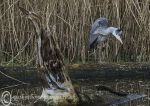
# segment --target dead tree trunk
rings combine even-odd
[[[28,11],[25,9],[19,6],[19,8],[22,12],[24,14],[31,20],[35,28],[36,36],[38,37],[37,44],[37,64],[38,74],[40,79],[42,83],[43,91],[41,96],[40,99],[46,101],[48,104],[57,106],[61,104],[61,106],[64,105],[76,105],[78,101],[78,99],[73,87],[71,81],[65,68],[63,57],[57,43],[56,42],[52,32],[46,25],[42,25],[41,21],[39,16],[32,12]]]

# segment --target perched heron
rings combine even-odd
[[[97,46],[97,44],[102,42],[104,41],[112,35],[115,36],[123,45],[122,39],[121,41],[120,35],[122,34],[122,30],[120,28],[112,27],[108,27],[108,20],[105,18],[98,18],[93,24],[90,31],[89,41],[88,46],[89,44],[89,48],[93,48],[96,43]]]

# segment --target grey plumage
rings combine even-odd
[[[120,36],[122,33],[121,29],[119,28],[112,27],[108,27],[109,23],[108,25],[108,21],[107,18],[97,18],[99,19],[95,19],[97,20],[92,24],[89,37],[89,41],[88,44],[90,48],[93,48],[94,45],[100,43],[104,41],[111,35],[114,35],[122,44],[122,41],[120,37]]]

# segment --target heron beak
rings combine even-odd
[[[118,39],[121,43],[122,45],[123,43],[119,35],[115,33],[112,34],[117,38],[115,39]]]

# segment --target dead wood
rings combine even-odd
[[[66,70],[64,62],[63,57],[56,41],[52,30],[51,32],[49,28],[47,25],[42,24],[40,19],[38,15],[36,13],[32,12],[29,11],[23,8],[18,5],[19,8],[22,12],[28,19],[30,19],[34,26],[37,38],[37,63],[38,75],[42,83],[43,91],[40,100],[44,100],[45,101],[49,104],[54,105],[76,105],[78,100],[70,79]]]

